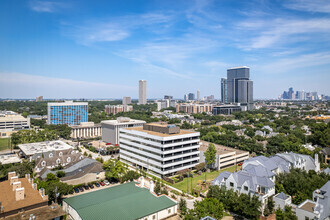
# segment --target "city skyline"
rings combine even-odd
[[[134,99],[138,98],[138,86],[136,82],[141,78],[148,80],[148,99],[159,98],[166,94],[170,94],[179,99],[188,91],[196,91],[197,86],[201,93],[201,98],[207,94],[214,94],[216,99],[220,99],[220,79],[226,77],[226,69],[237,66],[247,66],[251,68],[255,99],[266,98],[277,98],[282,91],[292,86],[298,90],[316,91],[320,94],[329,95],[330,49],[330,2],[325,0],[283,1],[253,1],[243,2],[221,1],[178,1],[174,4],[160,1],[144,1],[140,4],[129,2],[116,2],[100,1],[96,4],[90,1],[19,1],[13,0],[0,3],[0,29],[3,34],[0,43],[0,98],[33,98],[42,95],[47,99],[60,98],[120,98],[127,95]]]

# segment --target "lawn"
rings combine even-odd
[[[8,140],[10,138],[0,138],[0,151],[4,150],[9,149]]]
[[[180,182],[172,185],[174,187],[180,190],[187,192],[187,186],[189,190],[190,193],[191,191],[191,185],[193,189],[200,190],[203,192],[205,192],[206,191],[208,186],[212,180],[216,177],[222,172],[224,171],[235,172],[236,168],[236,166],[232,166],[232,167],[225,168],[219,171],[215,171],[209,172],[206,173],[206,180],[207,186],[202,186],[203,182],[205,179],[205,173],[204,173],[201,175],[194,174],[194,176],[191,183],[191,178],[189,178],[189,182],[187,185],[187,178]],[[240,169],[240,166],[237,166],[237,169]]]

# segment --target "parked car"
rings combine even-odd
[[[102,182],[106,185],[110,185],[110,184],[108,180],[105,180]]]
[[[88,188],[94,189],[94,185],[92,184],[87,185],[90,187]]]
[[[80,192],[84,192],[84,190],[82,186],[79,187]]]
[[[74,188],[74,192],[77,193],[79,193],[79,189],[78,188]]]
[[[98,183],[102,186],[105,186],[105,183],[103,182]]]
[[[96,188],[97,187],[100,187],[100,184],[99,183],[95,183]]]
[[[90,188],[86,185],[82,187],[86,188],[84,189],[87,190]]]
[[[243,162],[241,162],[237,164],[239,165],[237,166],[242,166],[243,164]]]

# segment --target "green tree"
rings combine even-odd
[[[214,144],[210,143],[207,150],[205,151],[204,156],[205,154],[205,159],[208,167],[212,166],[214,163],[216,159],[216,150]]]
[[[187,213],[187,203],[185,199],[181,198],[179,202],[179,209],[182,215],[186,215]]]
[[[122,177],[126,174],[127,170],[127,166],[118,159],[111,159],[105,162],[104,161],[103,167],[106,172],[105,174],[107,179],[111,181],[111,179],[114,179],[118,181],[121,181]]]
[[[187,217],[189,218],[193,217],[194,218],[200,219],[204,217],[209,216],[219,220],[223,217],[224,207],[223,209],[223,204],[218,200],[214,198],[207,198],[201,201],[195,201],[194,205],[194,209],[189,213]]]
[[[65,172],[63,171],[57,171],[56,174],[57,177],[60,178],[65,177]]]

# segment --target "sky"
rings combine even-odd
[[[59,98],[121,98],[125,96],[138,97],[138,81],[142,79],[147,80],[147,98],[161,98],[165,95],[171,95],[177,98],[183,98],[184,94],[200,90],[201,96],[215,95],[215,98],[220,98],[220,79],[226,76],[227,68],[239,66],[250,66],[250,77],[254,82],[254,98],[277,98],[279,94],[291,87],[295,90],[316,91],[320,94],[330,95],[330,0],[322,0],[172,0],[96,0],[49,1],[27,0],[0,0],[0,98],[34,98],[42,95],[46,99]]]

